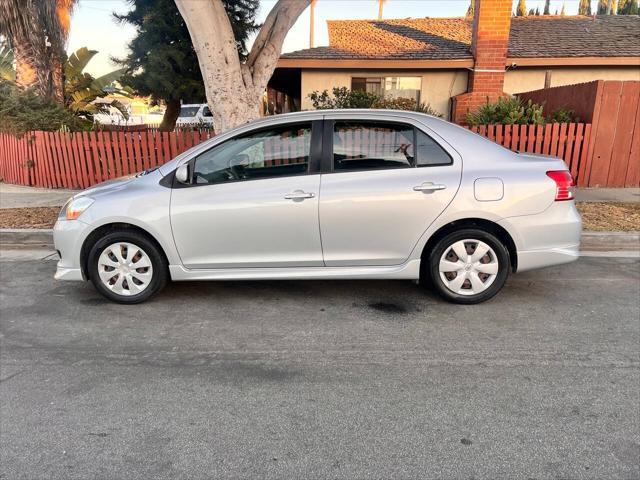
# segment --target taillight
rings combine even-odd
[[[574,186],[575,186],[572,175],[569,171],[547,171],[546,175],[552,179],[557,184],[555,201],[574,200]]]

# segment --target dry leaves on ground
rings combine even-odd
[[[582,217],[584,230],[595,231],[636,231],[640,230],[640,202],[620,203],[589,203],[583,202],[578,204],[578,209]]]
[[[584,230],[599,231],[635,231],[640,230],[640,203],[583,203],[578,203],[578,208],[582,216]],[[56,207],[36,207],[32,208],[22,208],[0,209],[0,228],[52,228],[57,218],[60,209]]]
[[[40,229],[47,229],[52,228],[60,211],[60,207],[34,207],[32,208],[16,208],[0,209],[0,228],[17,229],[17,228]]]

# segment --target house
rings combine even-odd
[[[328,20],[329,46],[301,50],[283,54],[270,84],[270,101],[277,104],[280,111],[312,109],[308,95],[312,92],[344,86],[356,90],[364,90],[387,96],[408,97],[428,104],[447,118],[463,121],[467,111],[496,96],[595,80],[640,80],[640,16],[539,16],[511,17],[512,0],[476,0],[475,18],[416,18],[389,20]]]

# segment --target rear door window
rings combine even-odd
[[[356,121],[350,122],[336,121],[334,125],[333,138],[333,171],[371,170],[401,168],[409,168],[415,166],[414,130],[413,126],[399,123]]]

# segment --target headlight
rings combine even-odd
[[[64,220],[75,220],[87,209],[93,204],[94,200],[88,197],[79,197],[70,199],[62,208],[58,218]]]

